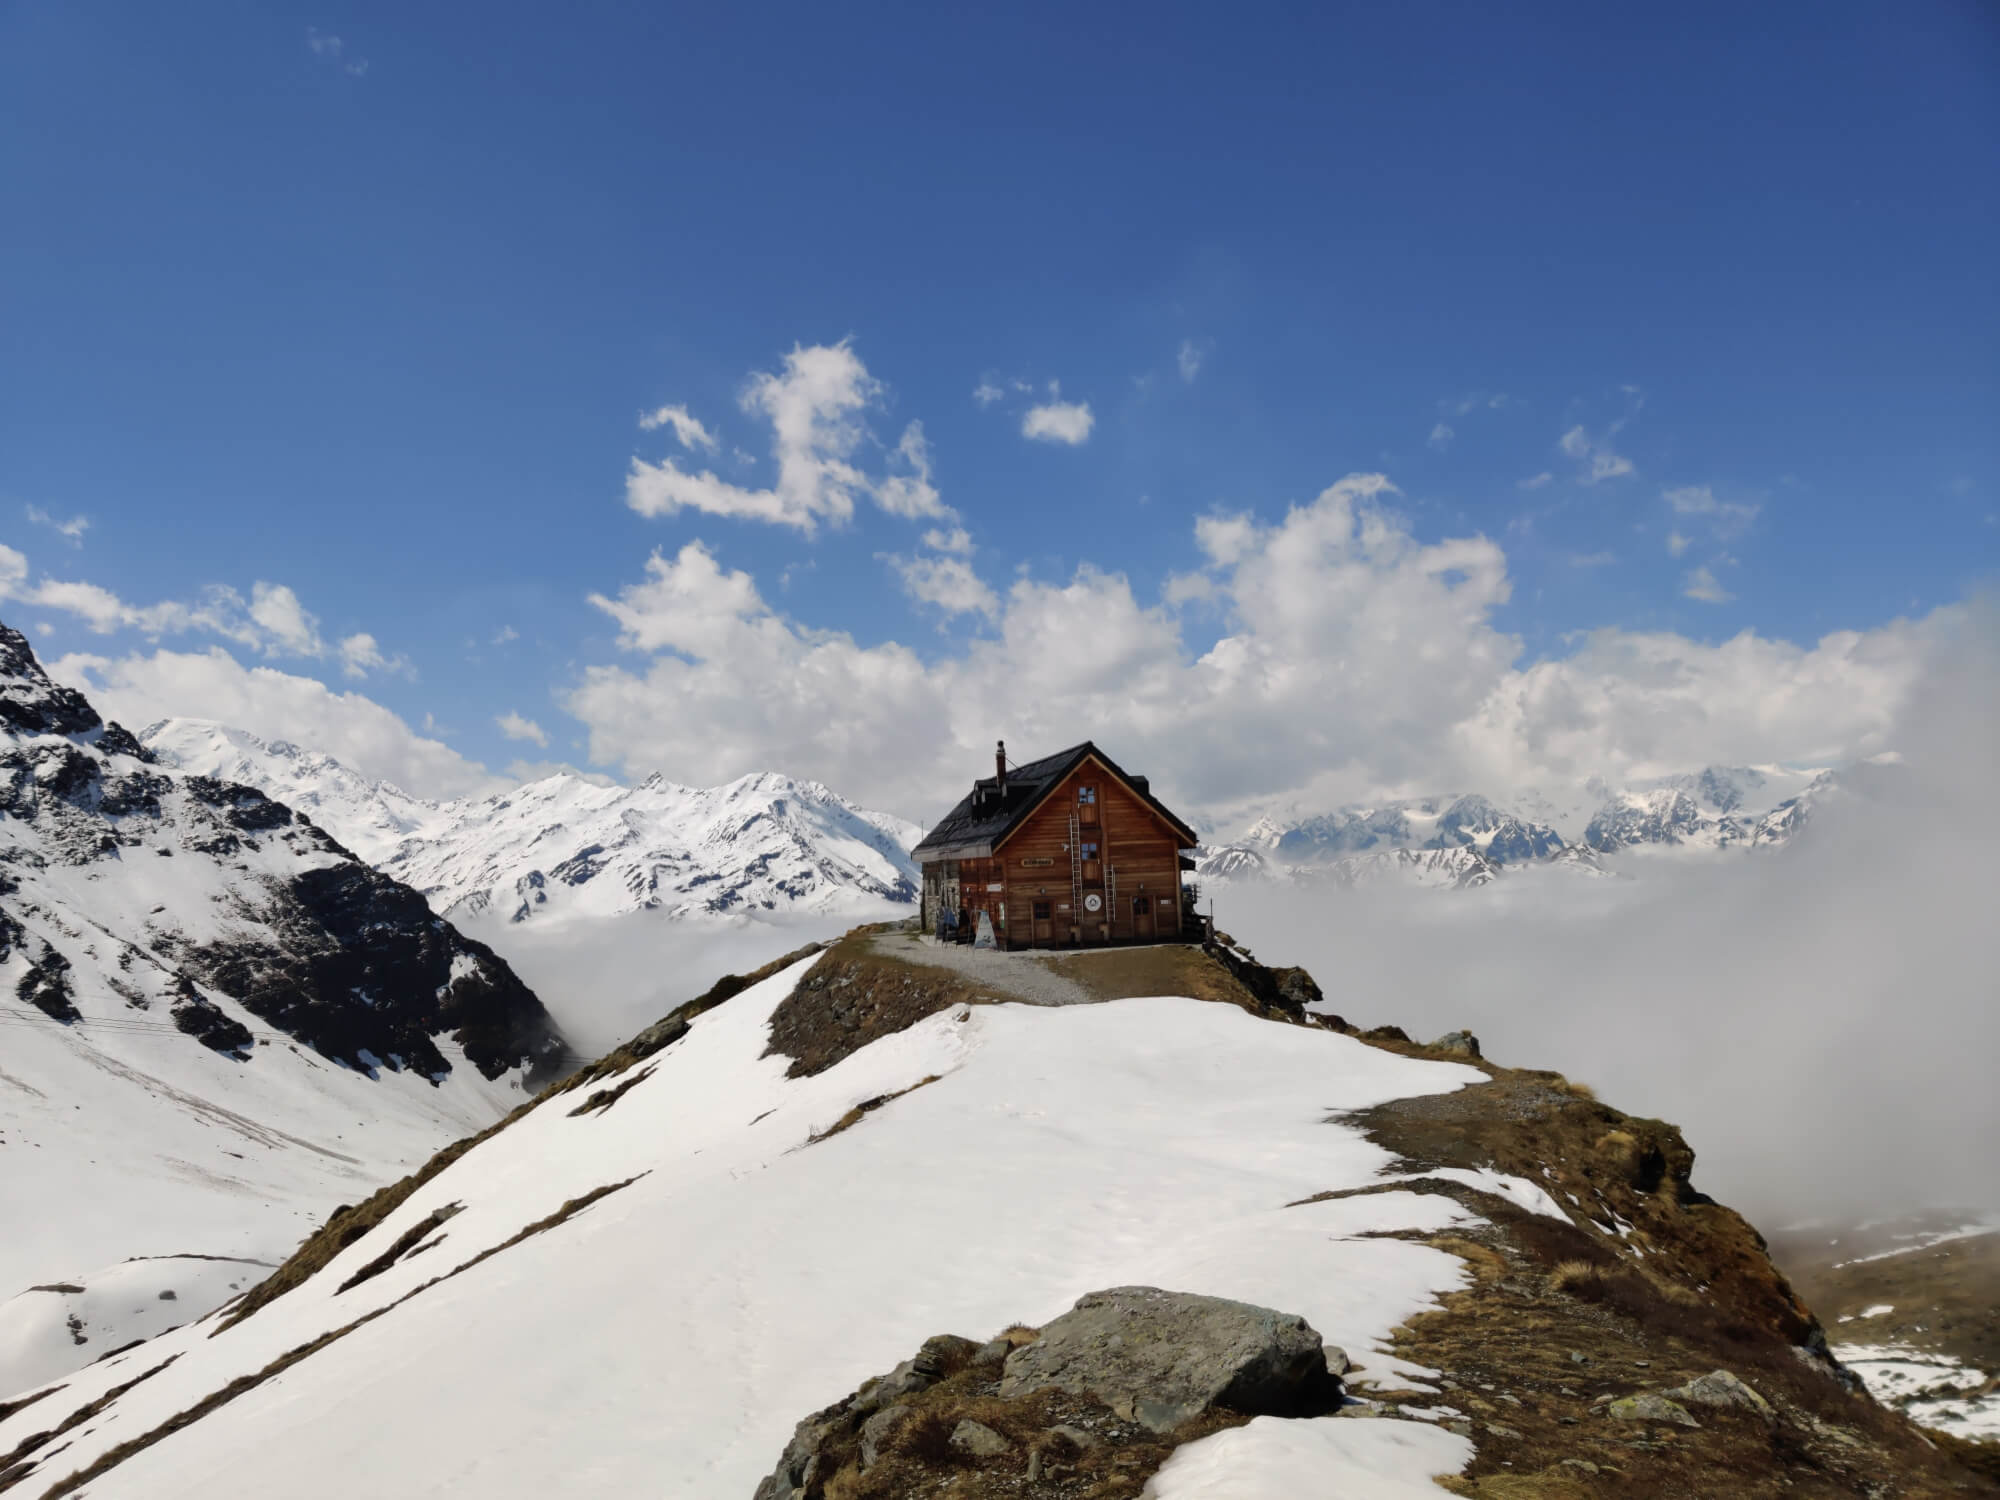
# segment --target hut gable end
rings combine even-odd
[[[988,919],[1002,947],[1056,947],[1177,938],[1190,928],[1183,915],[1180,876],[1186,862],[1180,852],[1199,843],[1193,830],[1153,795],[1147,778],[1128,773],[1089,741],[1021,766],[1007,766],[1001,746],[993,777],[983,779],[916,847],[912,855],[924,870],[925,926],[937,927],[941,914]]]

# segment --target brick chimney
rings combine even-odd
[[[1004,740],[999,740],[996,745],[996,784],[998,792],[1004,797],[1007,784],[1007,767]]]

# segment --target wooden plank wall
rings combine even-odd
[[[1135,934],[1132,899],[1139,894],[1151,897],[1157,938],[1177,937],[1181,927],[1179,847],[1175,834],[1140,797],[1102,767],[1087,761],[1057,786],[1025,824],[1006,840],[980,881],[980,889],[996,881],[1007,888],[992,897],[1005,902],[1009,920],[1005,940],[1012,946],[1028,946],[1032,940],[1032,903],[1042,899],[1051,903],[1055,946],[1068,946],[1070,926],[1089,927],[1083,911],[1073,911],[1069,816],[1078,809],[1077,788],[1091,785],[1097,789],[1098,822],[1094,837],[1101,850],[1100,880],[1089,887],[1106,893],[1111,941],[1130,940]],[[1084,931],[1084,945],[1102,940],[1097,931]],[[1080,836],[1088,841],[1094,836],[1087,827]],[[1003,931],[995,912],[996,935]]]

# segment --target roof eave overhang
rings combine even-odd
[[[981,858],[991,857],[995,846],[991,840],[930,846],[919,846],[912,851],[912,857],[920,866],[946,860]]]

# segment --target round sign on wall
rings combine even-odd
[[[1084,896],[1084,905],[1086,910],[1094,913],[1101,909],[1102,903],[1102,897],[1098,894],[1093,892]]]

